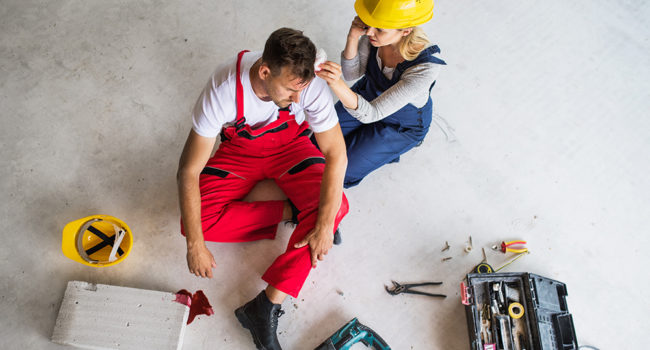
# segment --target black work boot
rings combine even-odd
[[[342,242],[341,234],[339,228],[337,228],[334,234],[333,243],[335,245],[340,245]]]
[[[235,314],[242,326],[250,331],[257,349],[270,350],[282,350],[278,341],[276,332],[278,324],[278,319],[284,312],[279,304],[273,304],[268,298],[264,290],[255,297],[255,298],[236,310]]]
[[[298,222],[298,215],[300,212],[290,199],[287,199],[287,201],[291,209],[292,214],[292,218],[288,220],[287,221],[287,222],[297,226]]]

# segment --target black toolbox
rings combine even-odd
[[[529,273],[488,273],[484,274],[472,273],[467,275],[466,282],[461,283],[461,295],[466,312],[471,350],[577,350],[578,346],[572,317],[566,303],[567,289],[564,283]]]

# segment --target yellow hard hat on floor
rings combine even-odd
[[[433,17],[433,0],[356,0],[355,5],[355,9],[361,20],[369,26],[376,28],[389,29],[399,29],[417,26],[427,22]]]
[[[102,267],[114,265],[125,259],[128,255],[131,249],[133,243],[133,239],[131,231],[127,225],[122,221],[114,217],[106,215],[94,215],[88,217],[73,221],[67,224],[63,229],[62,248],[64,255],[73,260],[89,266],[98,267]]]

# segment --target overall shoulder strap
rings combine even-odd
[[[400,63],[397,66],[393,77],[399,79],[402,73],[409,68],[422,63],[432,63],[442,65],[446,65],[445,61],[439,58],[434,56],[434,54],[440,53],[440,49],[437,45],[433,45],[426,48],[414,59],[410,61],[407,60]]]
[[[236,97],[237,113],[235,125],[236,129],[241,129],[245,124],[246,120],[244,116],[243,88],[240,76],[241,76],[241,62],[243,55],[249,50],[242,50],[238,55],[237,61],[236,74]]]

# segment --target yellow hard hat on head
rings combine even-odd
[[[356,0],[355,5],[355,9],[361,20],[369,26],[376,28],[389,29],[399,29],[417,26],[427,22],[433,17],[433,0]]]
[[[98,267],[102,267],[114,265],[124,260],[129,253],[133,244],[133,239],[130,228],[122,221],[114,217],[106,215],[95,215],[73,221],[69,223],[64,227],[62,237],[62,250],[65,256],[73,260],[89,266]]]

